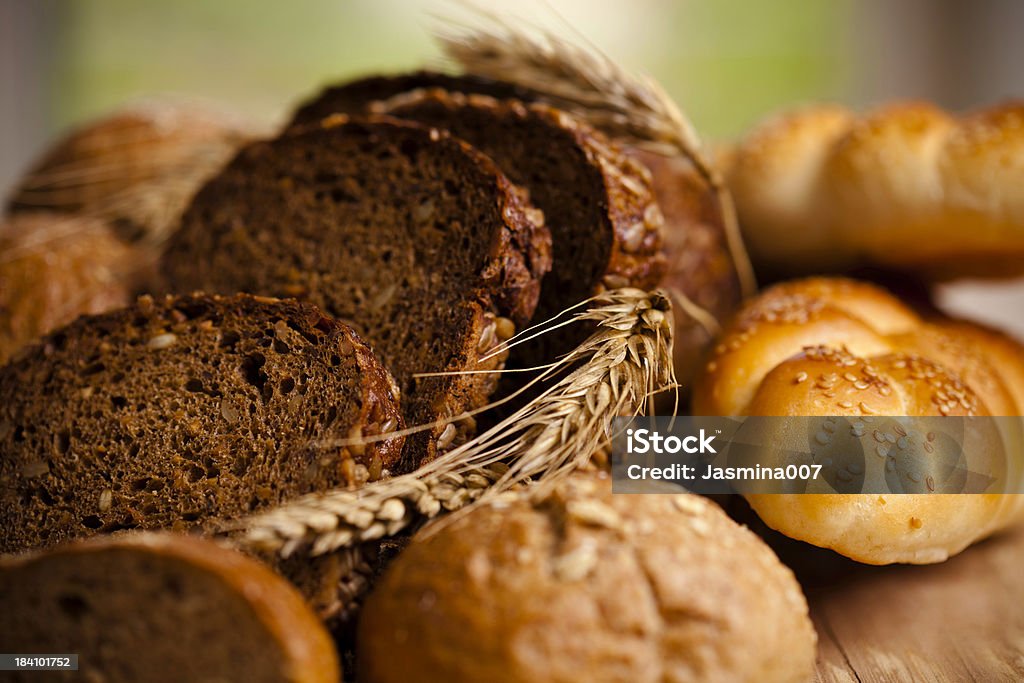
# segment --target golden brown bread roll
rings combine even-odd
[[[897,103],[860,117],[841,107],[826,105],[799,109],[769,120],[749,133],[728,157],[727,181],[735,200],[742,227],[755,264],[777,275],[827,272],[866,264],[916,272],[930,279],[1009,276],[1024,273],[1024,109],[1024,103],[1010,103],[957,118],[927,103]]]
[[[132,275],[144,266],[136,252],[112,235],[106,223],[97,219],[50,213],[23,213],[0,223],[0,365],[20,348],[37,337],[86,313],[99,313],[129,303],[132,293]]]
[[[549,493],[532,499],[517,493],[426,530],[391,565],[364,608],[358,640],[359,680],[365,683],[419,682],[639,683],[703,681],[806,681],[813,668],[816,639],[803,596],[792,574],[753,533],[731,521],[715,504],[690,494],[612,495],[608,479],[576,474]]]
[[[694,392],[694,413],[705,415],[850,416],[853,430],[898,438],[905,427],[880,416],[1020,416],[1024,405],[1024,348],[1004,335],[969,323],[939,319],[926,322],[880,288],[844,279],[813,279],[776,285],[748,304],[724,334]],[[992,494],[822,495],[812,494],[748,495],[752,507],[768,525],[794,538],[832,549],[859,561],[877,564],[896,562],[925,563],[940,561],[1024,516],[1024,496]],[[964,450],[997,463],[990,475],[1006,480],[1006,490],[1020,491],[1022,462],[1020,420],[1000,420],[998,433],[967,421]],[[910,490],[941,490],[944,451],[931,443],[922,446],[931,456],[928,472],[911,472]],[[869,480],[892,474],[896,459],[882,442],[877,459],[868,458],[857,473]],[[791,438],[783,422],[773,423],[774,441]],[[831,432],[821,439],[831,443]]]
[[[159,242],[174,228],[184,208],[198,187],[227,161],[241,145],[255,135],[253,127],[230,115],[191,101],[159,101],[128,106],[76,129],[50,149],[29,172],[10,198],[9,213],[45,210],[99,217],[108,220],[122,238]]]

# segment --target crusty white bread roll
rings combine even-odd
[[[920,273],[924,277],[937,280],[962,276],[997,277],[1024,273],[1024,103],[1009,103],[957,118],[927,103],[895,103],[863,116],[834,105],[813,106],[785,113],[753,129],[727,157],[727,180],[751,254],[757,265],[775,275],[828,272],[866,264]]]
[[[778,284],[747,305],[723,335],[694,392],[695,415],[849,416],[843,425],[869,442],[872,436],[898,441],[904,426],[883,416],[1020,416],[1024,410],[1024,347],[1004,335],[966,322],[923,319],[880,288],[850,280],[821,278]],[[978,540],[1024,517],[1024,495],[916,493],[894,494],[749,494],[749,503],[769,526],[791,537],[834,550],[865,564],[940,562]],[[1002,419],[993,430],[993,421],[964,421],[965,456],[996,464],[982,475],[1002,480],[1004,492],[1021,490],[1021,420]],[[906,490],[963,490],[939,481],[945,452],[929,439],[918,444],[928,470],[910,472]],[[864,462],[842,476],[882,477],[893,474],[900,453],[881,442],[865,450]],[[792,439],[783,421],[766,428],[779,431],[762,444]],[[826,445],[843,435],[834,427],[820,436]]]
[[[753,533],[731,521],[716,504],[690,494],[613,495],[609,479],[578,473],[549,489],[510,495],[424,530],[390,566],[364,608],[359,629],[357,661],[361,683],[576,683],[743,681],[797,683],[811,679],[816,639],[806,602],[793,575]]]

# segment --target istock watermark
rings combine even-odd
[[[612,459],[613,487],[616,492],[664,492],[674,487],[700,493],[935,494],[1024,493],[1024,417],[817,416],[813,417],[757,417],[735,418],[686,416],[619,418],[614,425]]]
[[[627,444],[627,452],[636,454],[659,453],[675,454],[681,452],[689,454],[713,454],[717,452],[712,445],[715,435],[707,435],[704,429],[699,430],[699,434],[680,437],[673,434],[664,437],[660,432],[647,429],[634,429],[630,428],[626,430]]]

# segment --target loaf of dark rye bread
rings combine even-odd
[[[401,386],[403,412],[409,425],[435,425],[407,440],[401,470],[410,470],[447,447],[472,423],[444,424],[445,420],[485,403],[497,384],[494,373],[422,377],[418,374],[498,368],[506,353],[480,360],[531,318],[537,302],[540,277],[550,269],[550,237],[541,214],[486,156],[443,131],[382,116],[359,120],[336,117],[248,147],[198,193],[164,254],[163,269],[171,286],[179,291],[247,292],[304,297],[357,327]]]
[[[178,683],[182,681],[230,683],[340,683],[339,662],[329,635],[292,586],[256,561],[214,543],[181,535],[145,532],[81,541],[42,552],[0,560],[0,641],[5,649],[19,653],[76,653],[79,670],[42,673],[38,671],[4,672],[3,681],[33,683],[41,681],[101,681],[105,683]]]
[[[393,438],[346,449],[331,442],[385,433],[402,427],[391,378],[351,329],[328,318],[312,304],[239,296],[228,298],[196,296],[139,299],[135,305],[102,315],[86,316],[56,331],[0,371],[0,552],[18,551],[84,536],[127,529],[211,530],[222,522],[309,492],[356,483],[393,466],[400,456],[402,438]]]
[[[666,258],[665,276],[660,284],[675,289],[720,320],[728,318],[741,300],[740,284],[726,238],[723,222],[710,189],[697,175],[689,162],[683,158],[663,156],[624,145],[625,152],[650,170],[653,191],[665,221],[661,231]],[[514,99],[529,103],[544,100],[537,93],[512,84],[469,75],[453,75],[429,71],[417,71],[396,75],[372,76],[329,87],[297,108],[289,126],[300,126],[333,113],[358,114],[380,106],[376,104],[418,89],[439,88],[455,93],[487,95],[499,99]],[[678,379],[688,385],[711,338],[709,332],[689,316],[676,310],[675,366]],[[556,260],[555,273],[559,272],[557,261],[559,243],[553,217],[547,216],[555,240]],[[627,283],[637,286],[648,286],[638,281]]]

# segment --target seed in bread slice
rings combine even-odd
[[[22,653],[77,653],[79,670],[41,674],[37,671],[6,672],[3,681],[31,683],[46,680],[116,683],[203,681],[258,683],[336,683],[341,679],[337,655],[329,635],[292,586],[257,561],[215,543],[181,535],[146,532],[82,541],[38,553],[0,560],[0,602],[3,606],[0,640],[7,651]]]
[[[607,288],[628,285],[647,288],[656,286],[663,274],[665,260],[661,252],[661,215],[655,203],[646,170],[598,132],[574,117],[542,104],[525,104],[517,100],[498,100],[486,95],[466,95],[439,89],[412,91],[369,106],[375,111],[445,129],[487,154],[514,182],[529,191],[531,202],[543,212],[552,237],[552,270],[544,277],[536,317],[543,321]],[[541,337],[530,349],[528,363],[548,362],[577,345],[587,333],[582,325]]]
[[[541,215],[490,160],[467,144],[437,129],[383,117],[360,120],[337,117],[273,140],[249,146],[198,193],[164,255],[163,268],[171,286],[179,290],[237,291],[305,297],[353,325],[366,338],[400,384],[404,416],[411,426],[438,422],[485,403],[497,382],[492,373],[422,377],[417,374],[496,368],[504,361],[500,355],[478,362],[515,328],[529,321],[538,299],[540,277],[550,268],[550,237]],[[438,423],[432,430],[408,438],[402,469],[411,469],[453,443],[458,427]]]
[[[65,539],[132,528],[211,529],[221,522],[302,494],[353,483],[358,467],[380,470],[392,467],[399,457],[403,439],[393,438],[346,449],[330,442],[383,433],[402,427],[392,380],[353,330],[328,318],[312,304],[239,295],[234,297],[192,296],[140,299],[132,306],[101,315],[83,317],[53,333],[0,371],[0,514],[0,552],[54,544]]]

